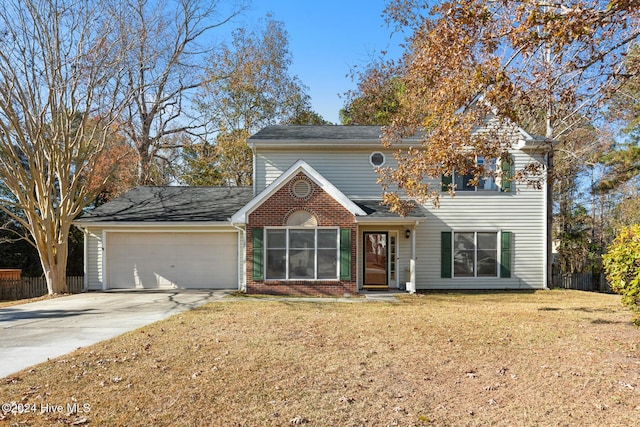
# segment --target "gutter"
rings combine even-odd
[[[426,218],[418,217],[374,217],[372,218],[359,216],[355,216],[355,222],[359,224],[374,225],[404,225],[411,224],[418,225],[418,224],[426,221]]]
[[[186,221],[182,222],[160,221],[90,221],[76,220],[71,223],[79,228],[94,227],[106,228],[117,227],[125,227],[146,228],[150,227],[163,228],[161,227],[170,228],[199,227],[205,226],[210,227],[227,227],[231,224],[230,221]]]

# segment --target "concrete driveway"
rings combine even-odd
[[[25,368],[68,353],[78,348],[90,345],[116,336],[154,322],[221,298],[230,291],[208,291],[186,290],[146,291],[125,291],[93,292],[73,295],[32,303],[0,308],[0,378],[10,375]]]

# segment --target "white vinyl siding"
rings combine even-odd
[[[103,282],[102,268],[103,264],[102,247],[102,228],[87,228],[87,233],[85,234],[86,242],[86,249],[87,251],[85,263],[86,273],[87,277],[85,279],[89,290],[102,290]]]
[[[426,221],[418,226],[416,233],[417,242],[416,281],[416,289],[517,289],[544,288],[545,220],[544,202],[545,192],[519,183],[513,183],[511,191],[507,193],[479,192],[457,192],[454,198],[445,193],[441,194],[439,208],[433,208],[429,203],[424,207],[428,212]],[[440,245],[441,231],[479,231],[494,232],[498,230],[513,232],[511,278],[476,277],[462,278],[440,278],[441,249]],[[515,151],[513,155],[516,162],[515,169],[521,168],[533,158],[524,153]]]
[[[255,186],[258,193],[275,180],[294,163],[301,158],[319,173],[327,179],[349,198],[358,199],[380,198],[381,194],[381,188],[377,183],[378,175],[370,162],[370,157],[373,151],[383,152],[379,149],[374,150],[370,148],[359,149],[351,147],[349,150],[331,149],[321,151],[317,149],[311,150],[295,150],[287,151],[275,150],[267,151],[261,148],[256,157]],[[385,166],[392,166],[396,164],[391,152],[384,152],[386,160]]]

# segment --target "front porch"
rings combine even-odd
[[[416,250],[416,243],[419,220],[407,218],[403,219],[393,218],[393,220],[371,222],[367,221],[358,222],[357,231],[358,240],[357,245],[356,273],[359,292],[378,291],[404,291],[415,292]]]

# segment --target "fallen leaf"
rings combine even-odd
[[[297,416],[290,420],[290,424],[301,425],[301,424],[305,424],[309,421],[307,419],[301,416]]]

